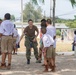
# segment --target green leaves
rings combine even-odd
[[[70,1],[72,5],[72,7],[76,6],[76,0],[70,0]]]
[[[28,20],[31,19],[37,22],[39,19],[42,19],[42,10],[39,6],[39,8],[35,8],[30,2],[26,4],[24,9],[23,12],[23,18],[25,23],[27,19]]]
[[[34,5],[38,5],[38,2],[43,3],[44,3],[44,0],[31,0],[31,1]]]

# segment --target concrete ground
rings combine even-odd
[[[26,61],[25,54],[20,54],[20,53],[17,55],[13,55],[12,60],[12,66],[11,70],[1,70],[0,68],[0,75],[76,75],[76,58],[72,55],[63,55],[63,54],[61,55],[57,55],[56,58],[56,72],[52,73],[54,72],[43,73],[42,71],[44,70],[44,67],[40,65],[42,65],[42,63],[35,63],[36,61],[33,54],[32,53],[31,60],[31,64],[29,65],[26,64]],[[0,60],[1,63],[1,59]],[[1,55],[0,57],[1,58]],[[6,61],[7,63],[7,60]]]

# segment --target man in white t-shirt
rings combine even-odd
[[[0,32],[2,34],[1,45],[1,46],[2,60],[0,68],[2,69],[6,69],[4,68],[10,69],[11,67],[12,51],[13,49],[13,43],[12,39],[13,41],[12,37],[14,29],[14,24],[10,21],[11,17],[12,16],[8,13],[6,13],[4,17],[4,21],[1,23],[1,27]],[[6,68],[6,62],[5,64],[6,56],[7,54],[8,56],[8,66]]]
[[[54,40],[54,46],[53,44],[54,49],[54,53],[55,53],[56,45],[56,29],[53,25],[52,27],[52,23],[51,19],[47,19],[46,23],[47,25],[47,29],[46,27],[47,31],[46,33],[50,35]],[[53,57],[54,63],[55,61],[55,57]]]
[[[52,66],[51,70],[52,69],[51,71],[55,71],[54,63],[53,59],[52,59],[55,55],[53,51],[54,48],[53,47],[54,41],[52,37],[48,34],[46,32],[46,28],[41,28],[41,32],[43,33],[42,39],[43,45],[43,50],[42,51],[44,56],[44,60],[45,68],[44,72],[47,72],[48,70],[48,66],[51,67]],[[51,65],[48,64],[51,63]]]

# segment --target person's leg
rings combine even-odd
[[[1,46],[0,48],[0,56],[1,54]]]
[[[27,45],[26,48],[26,54],[27,64],[30,64],[30,60],[31,52],[31,47],[30,49]]]
[[[6,68],[6,62],[5,64],[7,50],[7,37],[3,36],[2,35],[1,45],[1,49],[2,57],[1,66],[2,70],[4,68]]]
[[[34,43],[33,44],[34,54],[37,61],[38,59],[38,50],[37,45],[38,44]]]
[[[55,48],[51,47],[51,58],[49,59],[50,63],[50,68],[53,70],[50,70],[54,72],[55,70]]]
[[[13,45],[13,40],[12,36],[8,36],[8,42],[7,40],[8,48],[8,64],[7,69],[11,69],[11,63],[12,57]]]
[[[17,53],[16,52],[16,38],[15,37],[11,38],[13,39],[13,49],[14,47],[13,54]]]
[[[42,57],[42,50],[43,49],[39,48],[39,52],[38,59],[37,63],[41,63]]]
[[[49,59],[51,60],[49,60],[52,66],[52,70],[50,70],[54,72],[55,70],[55,66],[54,62],[52,58]]]
[[[13,54],[15,54],[15,48],[13,48]]]
[[[56,50],[57,49],[53,48],[53,55],[54,67],[55,65],[56,67],[55,62]]]
[[[8,53],[8,64],[7,69],[10,69],[11,67],[11,63],[12,57],[12,53]]]
[[[12,54],[10,53],[8,53],[8,63],[11,64]]]
[[[2,63],[5,63],[6,55],[6,53],[2,53]]]
[[[45,56],[43,52],[44,58],[44,62],[45,66],[44,64],[45,68],[43,72],[48,72],[48,64],[46,56]]]

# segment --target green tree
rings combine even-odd
[[[43,3],[44,3],[45,0],[30,0],[33,4],[38,5],[38,2]]]
[[[68,0],[71,2],[72,6],[72,7],[76,6],[76,0]]]
[[[32,19],[37,22],[37,20],[42,18],[42,11],[40,7],[36,8],[29,2],[30,3],[26,4],[23,12],[23,17],[24,21],[29,20],[27,19]]]
[[[15,21],[15,16],[13,15],[11,15],[11,20],[14,21]]]

